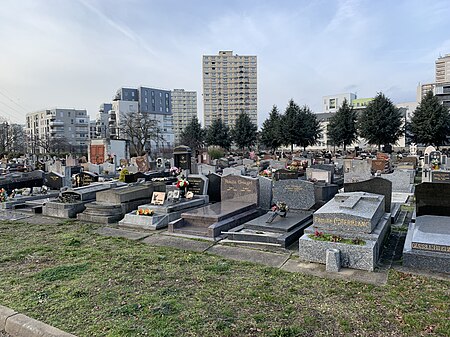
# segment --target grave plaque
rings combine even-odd
[[[149,171],[149,164],[148,159],[146,155],[138,157],[136,157],[136,164],[138,168],[139,172],[145,172]]]
[[[450,183],[450,171],[439,171],[433,170],[435,171],[431,171],[431,180],[432,182],[441,183]]]
[[[76,187],[88,186],[89,185],[94,182],[98,182],[98,176],[93,174],[89,172],[80,172],[82,173],[78,173],[75,177],[75,183]]]
[[[64,176],[52,171],[51,173],[46,174],[46,180],[45,184],[52,189],[58,190],[64,186]]]
[[[285,169],[279,169],[277,170],[276,170],[273,176],[276,181],[281,180],[298,179],[298,171],[293,171]]]
[[[174,157],[174,166],[180,168],[184,170],[190,170],[191,168],[191,149],[187,146],[179,146],[175,148],[173,153]]]
[[[163,205],[165,200],[165,197],[166,193],[164,192],[153,192],[151,202],[151,204],[158,205]]]

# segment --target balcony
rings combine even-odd
[[[62,121],[50,121],[49,124],[51,126],[64,126],[64,122]]]

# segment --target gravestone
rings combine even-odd
[[[374,177],[374,178],[364,181],[357,182],[353,183],[344,183],[344,192],[348,193],[349,192],[365,192],[382,195],[385,197],[385,210],[391,210],[392,186],[392,181],[379,177]]]
[[[335,169],[335,165],[333,164],[315,164],[311,166],[312,169],[316,169],[329,171],[331,174],[331,181],[333,181],[334,177]],[[342,167],[342,164],[339,166]]]
[[[150,170],[150,166],[147,155],[142,156],[136,157],[135,162],[139,172],[147,172]]]
[[[196,195],[207,195],[208,187],[208,178],[202,175],[192,175],[191,173],[188,177],[189,184],[188,189],[188,191],[193,192],[195,196]]]
[[[352,166],[350,168],[346,168],[350,170],[348,172],[344,171],[344,183],[349,182],[355,182],[367,180],[371,178],[371,164],[369,161],[363,160],[352,160],[351,163]]]
[[[273,203],[284,202],[288,204],[291,209],[296,210],[308,210],[314,206],[316,202],[315,195],[314,183],[302,180],[281,180],[273,182]]]
[[[198,173],[201,174],[205,175],[205,176],[211,173],[215,173],[216,171],[216,167],[211,165],[205,164],[198,164]]]
[[[240,169],[232,167],[228,167],[223,169],[223,176],[230,175],[243,175],[245,173],[245,169],[239,168]]]
[[[100,165],[92,164],[93,163],[88,163],[86,164],[87,168],[87,171],[92,172],[90,173],[100,174]]]
[[[392,192],[412,193],[414,181],[415,172],[411,170],[405,171],[400,170],[396,170],[392,173],[388,174],[382,174],[381,177],[390,180],[392,183]]]
[[[258,176],[260,187],[259,185],[260,197],[259,195],[260,207],[261,209],[268,210],[271,208],[272,204],[272,180],[268,178],[262,176]]]
[[[96,175],[90,172],[82,172],[76,175],[75,176],[75,186],[77,187],[88,186],[92,183],[94,182],[98,182],[98,175]]]
[[[49,187],[51,189],[57,190],[61,189],[64,185],[64,176],[56,172],[52,172],[46,174],[46,176],[45,185]]]
[[[296,171],[288,170],[283,168],[275,171],[273,175],[273,179],[277,181],[280,180],[298,179],[299,174],[298,171]]]
[[[207,193],[209,197],[210,202],[220,202],[221,200],[221,181],[222,177],[219,175],[215,173],[211,173],[207,175],[207,177],[209,182],[208,185],[208,191]]]
[[[313,225],[304,230],[305,234],[299,239],[299,256],[300,260],[325,264],[327,252],[331,249],[338,249],[340,257],[340,266],[370,271],[374,271],[380,256],[384,239],[390,228],[390,216],[384,211],[384,196],[362,192],[340,193],[313,214]],[[329,236],[332,240],[325,239]]]
[[[431,182],[442,183],[450,183],[450,171],[434,170],[432,171],[431,172]]]
[[[232,200],[238,202],[253,203],[259,206],[259,181],[257,178],[253,178],[241,176],[236,176],[230,175],[228,176],[223,176],[221,180],[221,201]]]
[[[425,182],[415,186],[416,212],[417,217],[423,215],[450,216],[450,190],[449,186],[445,183],[439,183]]]
[[[192,153],[191,149],[187,146],[182,145],[175,148],[173,153],[174,159],[174,166],[180,168],[184,170],[190,170],[191,168],[191,153]]]
[[[284,161],[270,160],[270,164],[271,168],[276,170],[280,169],[284,169],[286,165],[286,162]]]
[[[306,179],[309,180],[318,181],[322,181],[326,183],[331,183],[332,180],[331,175],[331,171],[312,168],[307,168],[306,171]]]

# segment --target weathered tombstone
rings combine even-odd
[[[374,178],[364,181],[357,182],[353,183],[344,183],[344,192],[348,193],[349,192],[367,192],[367,193],[383,195],[385,198],[385,209],[388,213],[391,209],[392,187],[392,181],[379,177],[374,177]]]
[[[276,170],[273,175],[273,179],[277,181],[279,180],[283,180],[298,179],[299,174],[298,171],[289,170],[282,168],[277,170]]]
[[[195,195],[207,195],[208,187],[208,178],[202,175],[195,175],[191,174],[187,177],[189,182],[188,191],[195,193],[193,194]]]
[[[210,202],[220,202],[221,200],[221,181],[222,177],[219,175],[215,173],[211,173],[207,175],[207,177],[209,182],[208,187],[208,191],[207,193],[209,197]]]
[[[184,170],[190,170],[191,168],[191,153],[192,153],[191,149],[187,146],[182,145],[175,148],[173,153],[174,159],[174,166],[180,168]]]
[[[308,210],[316,204],[315,195],[314,183],[302,180],[281,180],[273,182],[273,203],[284,202],[290,202],[290,207],[294,210]]]
[[[299,256],[301,260],[325,264],[328,249],[337,249],[340,253],[340,265],[344,267],[373,271],[380,256],[383,241],[390,228],[390,220],[384,209],[384,196],[376,195],[363,192],[340,193],[313,214],[313,225],[306,229],[304,234],[299,241]],[[327,236],[333,239],[327,241]]]

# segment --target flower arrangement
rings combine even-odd
[[[347,239],[337,235],[325,234],[321,232],[316,229],[314,233],[315,234],[309,234],[308,237],[314,240],[321,241],[326,241],[330,242],[341,243],[357,245],[365,245],[366,242],[362,239],[356,238]]]
[[[286,214],[289,210],[289,208],[285,202],[280,202],[282,201],[278,202],[271,207],[271,211],[275,213],[281,217],[286,217]]]
[[[260,172],[259,173],[260,176],[272,178],[272,173],[273,173],[271,169],[269,168],[264,170],[263,170]]]
[[[439,161],[436,159],[434,159],[431,161],[432,169],[435,169],[433,170],[439,169],[439,165],[440,165]]]
[[[189,182],[184,176],[180,176],[176,184],[176,187],[180,189],[185,189],[189,186]]]
[[[8,198],[8,196],[6,190],[3,188],[1,188],[0,191],[0,202],[5,202]]]
[[[149,209],[138,209],[136,212],[137,215],[149,216],[153,216],[154,215],[154,211]]]
[[[174,166],[170,168],[169,171],[172,176],[176,176],[180,174],[181,172],[181,168],[178,168]]]

